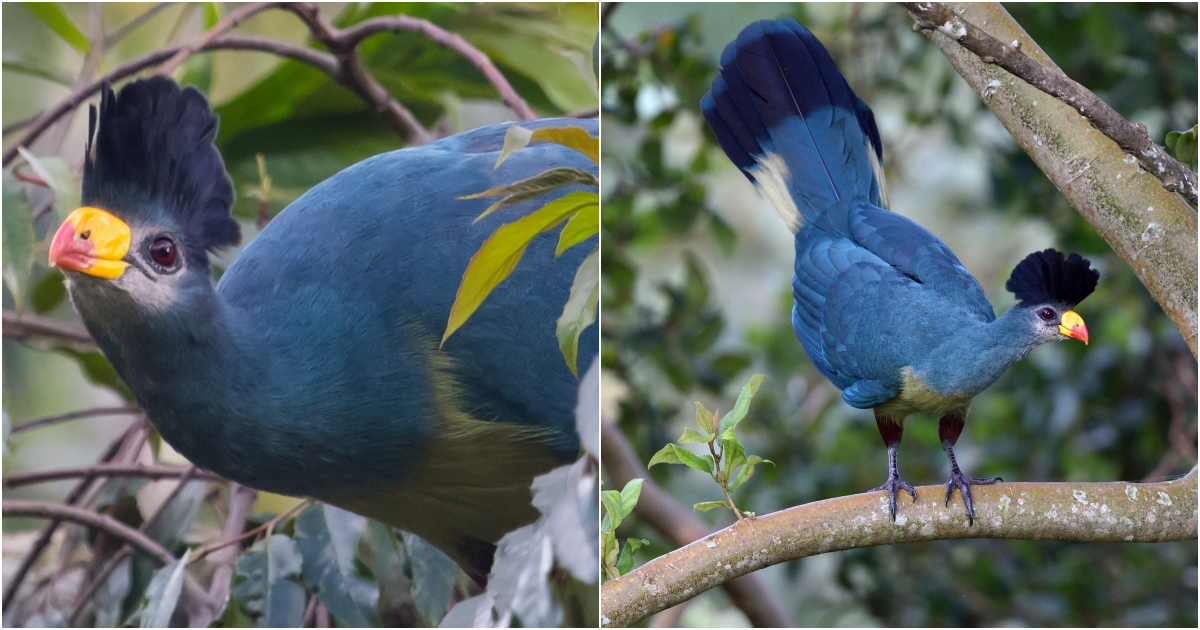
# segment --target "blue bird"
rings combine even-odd
[[[531,244],[521,264],[442,348],[438,347],[461,277],[471,256],[498,226],[541,207],[549,198],[526,201],[474,222],[489,202],[459,198],[560,166],[596,169],[583,155],[560,145],[534,142],[494,169],[509,124],[531,128],[575,125],[597,135],[596,120],[545,120],[495,125],[369,158],[323,181],[280,212],[237,256],[214,286],[208,253],[240,242],[239,227],[230,214],[235,192],[214,142],[218,121],[202,94],[160,77],[128,83],[117,95],[105,88],[98,113],[92,109],[80,208],[71,213],[53,238],[49,261],[63,269],[68,292],[86,327],[165,440],[199,467],[259,490],[318,499],[416,533],[449,554],[477,580],[488,573],[495,544],[506,532],[537,519],[529,488],[533,477],[577,458],[579,445],[573,422],[577,383],[558,349],[554,327],[583,254],[578,247],[555,260],[555,235],[543,234]],[[579,360],[586,366],[598,351],[594,327],[580,337]]]
[[[817,369],[843,392],[842,399],[855,408],[872,409],[889,456],[889,480],[872,491],[887,490],[894,520],[898,489],[917,494],[898,474],[897,455],[905,417],[918,412],[940,413],[939,436],[950,463],[946,505],[956,488],[961,491],[970,525],[974,518],[970,486],[1000,481],[963,475],[952,451],[966,421],[971,400],[1032,349],[1048,341],[1073,338],[1088,342],[1088,332],[1081,317],[1072,309],[1095,289],[1100,275],[1078,254],[1065,255],[1052,249],[1030,254],[1015,267],[1006,286],[1020,302],[997,319],[981,286],[947,246],[932,233],[907,218],[887,210],[880,137],[871,109],[853,92],[818,39],[796,20],[786,18],[752,23],[722,52],[720,72],[701,101],[702,112],[726,155],[769,200],[795,235],[792,327]]]

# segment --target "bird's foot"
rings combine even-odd
[[[869,491],[871,492],[887,490],[889,496],[891,513],[894,522],[896,518],[896,509],[897,495],[899,490],[905,490],[911,494],[914,502],[916,501],[917,497],[915,490],[912,485],[902,480],[897,476],[892,476],[884,484]]]
[[[962,494],[968,516],[969,526],[973,526],[974,514],[972,499],[970,488],[971,485],[988,485],[1003,481],[1001,477],[980,478],[963,475],[956,466],[952,471],[951,476],[947,483],[946,502],[947,508],[955,488],[958,488]]]

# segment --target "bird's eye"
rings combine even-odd
[[[1038,315],[1044,320],[1049,321],[1055,318],[1055,313],[1053,309],[1049,308],[1044,308],[1039,311]]]
[[[169,237],[161,236],[154,239],[149,247],[149,254],[153,262],[164,268],[170,268],[174,267],[177,259],[177,249],[175,243]]]

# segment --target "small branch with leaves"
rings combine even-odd
[[[702,443],[707,445],[710,455],[697,456],[674,442],[667,445],[652,457],[648,467],[661,463],[680,464],[708,473],[721,488],[725,496],[725,501],[711,501],[698,503],[693,506],[695,510],[704,511],[723,507],[732,511],[739,521],[745,518],[754,518],[754,513],[739,509],[733,499],[731,492],[750,479],[754,472],[755,466],[761,463],[774,463],[755,455],[747,455],[734,430],[747,414],[750,403],[766,376],[756,373],[742,389],[732,410],[723,417],[706,409],[700,402],[696,402],[696,420],[700,431],[686,427],[679,443]]]

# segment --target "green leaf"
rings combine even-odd
[[[1178,138],[1174,148],[1175,157],[1184,163],[1189,165],[1195,170],[1197,163],[1197,126],[1192,129],[1181,134]]]
[[[620,492],[615,490],[601,491],[601,496],[602,504],[605,509],[605,513],[602,523],[602,531],[614,531],[620,524],[624,518],[625,514],[622,503]]]
[[[735,479],[729,484],[727,489],[731,492],[750,478],[753,474],[755,466],[760,463],[774,463],[769,460],[765,460],[756,455],[751,455],[746,460],[745,464],[738,473]]]
[[[599,201],[594,205],[589,206],[577,212],[567,223],[561,232],[555,255],[559,256],[568,249],[590,238],[599,233]]]
[[[20,184],[10,172],[4,171],[2,187],[3,197],[1,242],[3,246],[3,276],[4,282],[13,298],[16,309],[21,312],[24,307],[27,287],[32,269],[34,234],[30,204]]]
[[[562,313],[556,322],[556,335],[560,351],[573,375],[578,376],[577,369],[578,341],[581,333],[596,321],[599,292],[599,250],[597,245],[579,265],[571,286],[568,298]]]
[[[631,515],[638,501],[644,481],[642,478],[633,478],[623,488],[620,493],[622,516],[626,516]]]
[[[731,431],[726,431],[721,437],[721,442],[723,450],[724,469],[731,472],[746,461],[745,451],[736,435]]]
[[[702,433],[689,427],[684,429],[684,433],[678,441],[680,443],[707,443],[711,442],[715,435],[711,433]]]
[[[648,540],[631,538],[627,539],[617,562],[617,571],[622,575],[627,574],[633,567],[635,553],[641,546],[650,544]]]
[[[750,403],[762,382],[766,379],[765,375],[759,374],[754,374],[740,392],[737,400],[732,410],[720,419],[717,432],[722,434],[726,431],[734,428],[745,416],[749,408]]]
[[[610,531],[601,533],[601,563],[606,575],[606,579],[613,579],[620,576],[617,565],[619,554],[619,547],[614,533]]]
[[[461,572],[456,563],[434,546],[418,536],[404,531],[402,537],[406,554],[409,559],[412,578],[412,598],[423,618],[430,623],[439,623],[446,614],[451,593]]]
[[[350,512],[318,502],[302,512],[295,519],[295,531],[302,562],[304,580],[308,587],[315,590],[320,600],[343,627],[379,627],[377,610],[378,590],[375,585],[359,576],[356,571],[357,544],[366,524],[366,519]]]
[[[698,401],[696,401],[696,421],[700,429],[706,433],[714,433],[714,421],[713,414],[708,410]]]
[[[681,463],[694,469],[709,473],[711,474],[714,468],[714,461],[711,455],[698,456],[677,445],[671,444],[674,450]]]
[[[730,507],[723,501],[710,501],[708,502],[695,503],[693,507],[694,511],[706,512],[718,508],[726,508]]]
[[[188,549],[181,558],[165,566],[156,573],[146,591],[146,605],[140,616],[140,628],[166,628],[171,626],[170,622],[182,591],[187,565],[190,560],[190,549]]]
[[[599,182],[595,176],[581,169],[566,167],[560,167],[545,171],[526,179],[492,188],[482,192],[458,197],[461,201],[486,197],[502,196],[475,219],[476,223],[500,208],[550,193],[555,190],[572,185],[598,186]]]
[[[78,363],[86,379],[91,383],[108,387],[114,390],[127,400],[132,400],[132,395],[111,364],[103,354],[98,351],[80,351],[73,348],[60,347],[59,351],[74,358]]]
[[[274,534],[263,544],[255,545],[263,549],[244,553],[238,559],[236,570],[235,585],[231,592],[232,597],[249,613],[256,618],[258,627],[299,627],[302,621],[306,597],[305,589],[294,580],[300,575],[303,561],[295,541],[284,534]]]
[[[443,344],[459,328],[466,322],[492,290],[510,275],[531,241],[540,234],[553,228],[590,203],[595,203],[596,194],[577,191],[551,202],[542,208],[511,223],[501,226],[483,244],[470,260],[457,293],[442,340]]]
[[[87,38],[67,16],[63,10],[57,3],[49,2],[25,2],[23,4],[27,10],[72,47],[81,52],[86,53],[90,48],[90,44]]]
[[[647,468],[652,467],[660,463],[675,464],[683,463],[677,455],[673,444],[668,444],[655,454],[647,465]]]

